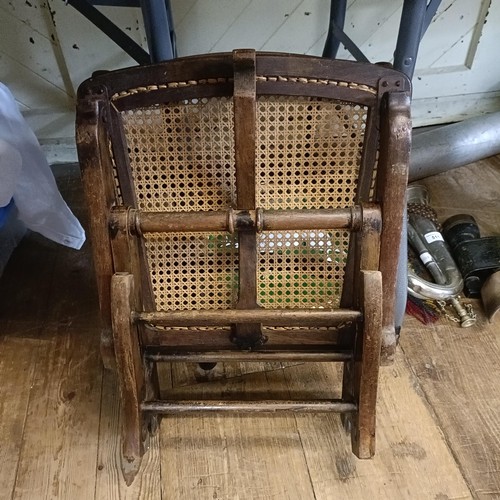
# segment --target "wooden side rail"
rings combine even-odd
[[[203,351],[191,352],[193,351],[180,351],[164,350],[147,348],[144,355],[147,360],[155,362],[179,362],[212,363],[232,361],[245,362],[265,361],[266,362],[277,361],[324,362],[339,362],[350,361],[354,358],[351,350],[341,350],[329,352],[324,349],[318,350],[303,351],[283,350],[269,350],[243,351],[235,349],[231,350]]]
[[[337,326],[343,323],[358,321],[362,319],[361,311],[346,309],[329,310],[325,309],[239,309],[225,310],[220,310],[176,310],[164,312],[152,312],[132,313],[132,319],[136,322],[147,323],[160,326],[223,326],[237,323],[241,324],[258,322],[270,326]]]
[[[141,410],[145,412],[162,413],[160,414],[170,413],[174,414],[192,412],[237,412],[254,413],[301,412],[325,412],[348,413],[357,411],[357,405],[353,403],[348,403],[341,400],[334,399],[332,400],[312,400],[304,401],[292,400],[226,401],[204,401],[166,400],[145,402],[141,404]]]

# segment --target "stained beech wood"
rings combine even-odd
[[[367,210],[379,210],[376,206],[362,209],[360,205],[349,208],[325,209],[309,210],[305,209],[289,210],[240,210],[189,212],[142,212],[134,209],[123,207],[113,207],[110,216],[110,225],[113,231],[130,232],[136,234],[162,232],[180,232],[187,231],[191,232],[246,231],[253,229],[259,232],[264,231],[324,229],[348,229],[357,230],[361,228],[363,215]]]
[[[352,423],[352,449],[360,458],[374,455],[375,412],[380,351],[387,361],[395,351],[394,296],[409,155],[409,80],[388,67],[287,54],[258,53],[247,48],[235,52],[182,58],[142,68],[130,68],[97,76],[82,84],[78,92],[78,144],[89,209],[103,325],[102,350],[106,366],[116,363],[123,408],[122,426],[124,475],[130,482],[137,470],[149,431],[157,426],[151,415],[161,411],[275,411],[282,410],[339,411]],[[345,365],[341,400],[312,401],[268,398],[257,401],[171,403],[171,399],[161,400],[156,365],[180,361],[195,362],[250,360],[258,362],[340,361]],[[294,299],[289,308],[273,308],[258,296],[266,290],[260,275],[273,271],[274,254],[262,257],[262,232],[303,232],[301,239],[314,230],[340,234],[344,243],[350,231],[348,253],[340,246],[327,258],[318,248],[318,262],[325,258],[324,282],[343,279],[341,296],[316,308]],[[219,276],[232,282],[229,293],[212,284],[204,268],[179,278],[185,301],[175,304],[175,259],[187,263],[200,233],[238,233],[230,243],[226,266]],[[304,116],[289,115],[295,125],[261,124],[275,95],[282,118],[288,113],[286,102],[303,105]],[[229,125],[221,137],[199,110],[206,103],[216,109],[221,104]],[[342,126],[329,128],[316,120],[315,112],[333,104],[332,113],[345,107]],[[308,180],[301,188],[300,176],[309,179],[312,169],[323,171],[322,162],[340,169],[329,178]],[[307,271],[312,259],[294,262],[293,278],[309,286]],[[185,205],[169,191],[185,181],[189,200]],[[220,138],[220,154],[195,150]],[[271,250],[285,263],[275,265],[279,272],[292,261],[278,248]],[[289,136],[302,119],[306,138]],[[276,126],[275,144],[260,136],[267,129],[271,135]],[[356,150],[356,159],[346,161],[344,148]],[[265,198],[269,187],[277,195],[276,201]],[[218,298],[233,292],[229,304]],[[208,245],[209,262],[217,253]],[[280,178],[298,175],[295,183]],[[329,148],[320,158],[317,148]],[[339,183],[335,193],[330,186]]]
[[[380,271],[372,271],[362,271],[361,292],[361,300],[364,319],[359,351],[355,353],[353,372],[353,390],[354,400],[358,405],[358,411],[352,414],[352,442],[353,452],[360,458],[371,458],[375,452],[376,407],[382,333],[382,276]]]
[[[138,313],[133,315],[133,320],[164,326],[200,326],[227,325],[233,323],[248,323],[257,322],[267,325],[280,325],[284,326],[301,325],[321,325],[334,326],[344,322],[355,321],[361,318],[361,312],[353,310],[331,309],[333,310],[318,309],[234,309],[232,310],[203,310]]]
[[[294,412],[296,413],[307,412],[328,412],[343,413],[356,412],[357,406],[353,403],[347,403],[341,400],[326,400],[314,401],[282,400],[258,401],[180,401],[182,400],[168,401],[167,400],[146,402],[141,405],[141,409],[146,412],[163,413],[204,412],[226,412],[259,413]]]
[[[117,370],[122,401],[122,451],[123,455],[122,472],[127,483],[131,483],[140,467],[141,459],[144,452],[143,419],[141,414],[140,403],[144,389],[144,376],[137,334],[131,320],[131,310],[134,300],[134,284],[132,275],[127,273],[120,273],[113,275],[111,286],[112,321],[115,346]]]
[[[381,204],[382,212],[381,254],[380,267],[384,281],[382,360],[389,363],[396,349],[395,314],[396,282],[402,231],[406,200],[406,189],[408,174],[411,139],[410,99],[408,94],[403,91],[385,94],[383,101],[380,136],[379,179],[377,187],[377,198]]]

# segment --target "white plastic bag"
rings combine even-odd
[[[13,96],[7,87],[0,82],[0,199],[7,202],[13,197],[19,213],[19,217],[29,229],[35,231],[52,240],[71,248],[80,249],[85,240],[85,232],[77,219],[72,213],[63,199],[56,185],[52,172],[35,136],[20,112]]]
[[[0,207],[4,207],[9,204],[13,196],[15,189],[22,167],[22,158],[18,150],[0,136]]]

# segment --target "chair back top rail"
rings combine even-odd
[[[374,96],[393,90],[410,91],[410,81],[401,73],[385,66],[293,54],[258,52],[256,60],[257,94],[290,93],[300,95],[332,96],[332,92],[338,99],[345,95],[352,101],[373,101]],[[218,94],[231,95],[233,90],[234,67],[233,53],[223,53],[184,57],[154,65],[128,68],[98,75],[84,82],[77,91],[80,99],[92,94],[99,95],[111,100],[120,109],[127,109],[135,107],[140,103],[147,106],[152,99],[159,103],[163,94],[168,100],[176,100],[175,96],[180,92],[188,99],[191,92],[194,96],[217,89]]]

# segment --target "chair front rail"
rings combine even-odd
[[[270,326],[337,326],[342,324],[362,320],[361,311],[346,309],[224,309],[214,310],[180,310],[148,312],[133,312],[131,316],[134,322],[150,324],[157,326],[221,326],[239,323],[259,323]]]
[[[349,413],[357,411],[357,405],[353,403],[348,403],[341,400],[333,399],[331,400],[315,400],[301,401],[291,400],[287,401],[283,400],[235,401],[184,401],[166,400],[145,402],[141,404],[141,410],[145,412],[162,413],[160,414],[171,413],[176,414],[190,412],[229,412],[262,413],[290,412],[301,413],[324,412]]]
[[[227,362],[258,362],[285,361],[308,362],[341,362],[353,360],[353,353],[349,350],[337,350],[329,352],[321,345],[321,349],[315,348],[304,352],[304,346],[301,344],[300,349],[295,351],[291,349],[281,350],[264,349],[253,351],[242,351],[239,349],[228,350],[228,349],[213,351],[188,351],[168,349],[163,349],[156,347],[147,347],[144,355],[147,360],[155,362],[194,362],[198,363]]]

